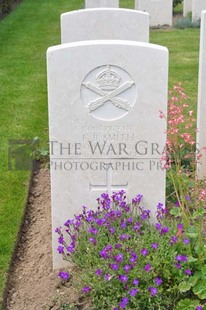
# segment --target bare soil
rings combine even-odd
[[[29,310],[52,309],[52,310],[61,309],[62,302],[73,303],[77,297],[70,284],[62,285],[57,272],[52,272],[51,227],[51,213],[50,190],[49,172],[46,168],[34,173],[33,184],[30,195],[24,224],[22,230],[21,237],[16,256],[11,269],[5,308],[5,310]]]

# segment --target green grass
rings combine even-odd
[[[199,29],[191,29],[179,30],[175,29],[173,30],[161,30],[157,31],[155,30],[150,33],[150,42],[152,43],[159,44],[165,46],[169,49],[169,89],[172,89],[173,85],[178,84],[176,83],[181,82],[184,88],[186,93],[190,98],[190,103],[193,109],[196,111],[197,103],[198,79],[199,37],[200,32]]]
[[[0,297],[2,295],[11,256],[24,210],[27,195],[30,173],[26,171],[8,171],[8,139],[31,139],[37,136],[45,143],[48,139],[47,108],[46,65],[45,56],[46,50],[50,45],[60,44],[60,29],[59,22],[61,13],[70,10],[79,8],[83,5],[83,1],[72,0],[68,1],[62,0],[24,0],[17,8],[14,12],[0,22],[0,83],[1,87],[0,92],[0,135],[1,139],[0,148]]]
[[[59,23],[60,13],[83,7],[83,0],[72,0],[68,1],[62,0],[24,0],[13,13],[0,22],[0,105],[0,135],[1,139],[0,148],[0,297],[2,294],[11,257],[24,210],[27,195],[30,173],[26,171],[8,171],[8,139],[31,139],[37,136],[41,138],[42,144],[46,144],[48,138],[46,72],[45,52],[48,47],[60,43],[60,28]],[[182,82],[186,92],[190,97],[194,108],[196,108],[197,88],[199,29],[187,29],[185,30],[156,30],[151,32],[151,42],[167,46],[170,52],[170,60],[169,81],[170,89],[175,83]],[[121,7],[133,7],[133,1],[121,0]]]

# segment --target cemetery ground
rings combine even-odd
[[[1,44],[0,55],[0,78],[1,84],[0,99],[1,109],[0,118],[1,122],[0,131],[1,142],[0,155],[0,189],[1,193],[0,200],[0,302],[3,297],[12,254],[15,258],[14,250],[20,226],[23,218],[28,195],[28,190],[31,176],[31,172],[18,170],[8,170],[9,159],[8,154],[8,140],[31,140],[38,136],[41,142],[40,148],[46,146],[48,138],[47,105],[46,73],[45,52],[48,47],[60,43],[59,17],[61,13],[83,7],[83,1],[77,0],[68,1],[60,0],[55,2],[47,0],[24,0],[13,13],[0,22],[0,40]],[[38,189],[34,188],[34,194],[37,205],[30,211],[35,213],[28,214],[27,224],[36,230],[28,233],[23,244],[24,248],[32,249],[29,236],[36,236],[33,251],[36,255],[28,256],[26,261],[22,258],[25,265],[24,272],[34,269],[39,264],[36,277],[29,284],[28,295],[30,290],[37,294],[33,307],[24,309],[39,309],[42,305],[46,306],[45,297],[49,290],[51,293],[53,287],[56,294],[58,280],[51,271],[51,255],[50,250],[51,239],[50,235],[49,190],[48,174],[44,171],[40,173],[41,179],[36,176],[35,186],[39,186]],[[199,29],[193,29],[177,30],[172,29],[150,31],[150,42],[168,47],[170,54],[169,88],[181,81],[185,91],[190,98],[191,108],[196,112],[199,38]],[[132,7],[131,1],[121,1],[122,7]],[[28,273],[25,277],[31,277]],[[46,286],[48,291],[43,290]],[[42,277],[37,278],[42,273]],[[50,301],[52,306],[52,296]]]

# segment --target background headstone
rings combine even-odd
[[[161,109],[166,115],[167,101],[168,69],[168,52],[166,48],[152,44],[128,41],[109,40],[101,41],[88,41],[65,44],[49,48],[47,55],[50,143],[51,173],[52,213],[53,233],[55,228],[64,224],[67,219],[71,218],[81,210],[82,204],[92,208],[97,208],[96,199],[103,192],[109,192],[125,189],[129,199],[140,193],[144,195],[144,206],[154,211],[158,202],[165,202],[165,171],[160,168],[160,158],[166,142],[166,123],[158,117]],[[53,258],[54,268],[62,267],[63,262],[61,257],[57,252],[57,237],[54,232],[53,239]]]
[[[206,9],[206,0],[193,0],[192,3],[192,20],[195,21],[201,18],[201,11]]]
[[[96,8],[100,7],[98,8],[105,7],[113,7],[118,8],[119,6],[119,0],[85,0],[85,8]]]
[[[206,177],[206,152],[201,149],[206,146],[206,11],[203,11],[201,17],[201,30],[200,41],[199,64],[199,74],[198,97],[198,104],[197,127],[199,131],[198,133],[197,131],[197,147],[201,152],[203,156],[199,161],[197,165],[197,175],[199,179]]]
[[[132,40],[136,41],[149,42],[149,17],[148,13],[133,10],[123,9],[103,8],[105,9],[93,9],[81,10],[65,13],[61,15],[61,43],[67,43],[79,41],[90,40],[108,39],[127,40]]]
[[[186,17],[189,12],[192,12],[192,4],[193,0],[184,0],[183,3],[183,16]]]
[[[154,26],[167,25],[172,26],[173,3],[173,1],[171,0],[135,0],[135,9],[138,10],[148,12],[150,16],[150,26]]]

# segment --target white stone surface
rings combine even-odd
[[[47,54],[50,145],[51,163],[52,217],[53,231],[53,257],[54,269],[63,265],[61,257],[57,252],[57,237],[53,229],[62,225],[67,219],[71,218],[81,210],[82,204],[92,208],[96,207],[96,199],[104,191],[110,192],[125,189],[129,199],[140,193],[144,195],[144,206],[153,210],[153,215],[158,202],[165,202],[165,171],[160,168],[160,157],[166,141],[166,123],[158,117],[161,109],[166,115],[167,101],[168,69],[168,50],[164,47],[141,42],[112,40],[100,40],[69,43],[49,48]]]
[[[138,10],[148,12],[150,16],[150,26],[168,25],[172,26],[172,19],[173,5],[173,1],[171,0],[135,0],[135,9]]]
[[[203,156],[197,166],[197,175],[199,179],[205,178],[206,176],[206,154],[204,150],[203,152],[203,148],[206,147],[206,11],[202,11],[201,22],[201,28],[200,41],[199,64],[199,75],[198,96],[198,100],[197,123],[197,127],[199,131],[197,134],[197,147],[201,152]]]
[[[192,5],[192,19],[193,21],[197,20],[201,18],[201,11],[206,9],[206,0],[193,0]]]
[[[101,9],[88,9],[69,12],[61,15],[61,43],[67,43],[88,40],[112,39],[123,40],[131,40],[145,42],[149,42],[149,17],[148,13],[132,10],[126,9],[105,8]]]
[[[85,8],[96,8],[100,7],[98,8],[105,7],[111,7],[118,8],[119,6],[119,0],[85,0]]]
[[[192,4],[193,0],[184,0],[183,3],[183,16],[186,17],[189,12],[192,12]]]

